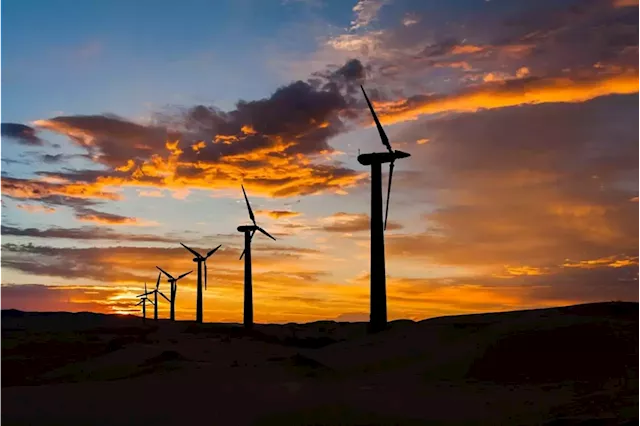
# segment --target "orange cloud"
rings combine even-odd
[[[243,125],[241,128],[241,132],[247,135],[253,135],[257,134],[257,133],[253,127],[249,125]]]
[[[17,204],[16,207],[31,213],[53,213],[57,210],[56,209],[52,207],[39,205],[23,204]]]
[[[569,268],[579,268],[590,269],[602,267],[620,268],[623,267],[638,265],[638,256],[629,257],[609,256],[610,257],[588,260],[576,261],[566,260],[563,266]]]
[[[112,200],[120,200],[121,196],[115,193],[103,191],[105,185],[88,185],[80,183],[51,183],[44,180],[31,180],[6,177],[2,177],[2,193],[9,196],[20,199],[40,199],[50,196],[57,195],[83,199],[94,198]]]
[[[197,152],[206,147],[206,143],[203,141],[199,141],[194,144],[191,145],[192,150],[196,152]]]
[[[528,104],[555,103],[553,102],[572,103],[584,102],[597,97],[614,94],[628,94],[637,93],[639,85],[637,71],[616,75],[607,75],[596,78],[579,80],[573,80],[569,78],[534,78],[509,81],[493,82],[472,87],[455,94],[439,96],[421,96],[398,102],[380,104],[380,121],[387,125],[415,119],[421,116],[445,112],[473,112],[483,109],[493,109]]]
[[[301,213],[293,211],[279,210],[257,210],[255,214],[268,216],[274,219],[293,217],[299,216]]]
[[[448,68],[461,69],[465,71],[469,71],[473,68],[468,62],[462,61],[458,61],[460,62],[440,62],[433,65],[437,68]]]
[[[526,67],[520,67],[516,72],[516,77],[518,78],[522,78],[527,76],[530,74],[530,70]]]
[[[636,7],[640,4],[638,0],[613,0],[612,2],[614,7],[616,8],[629,7]]]
[[[453,47],[451,53],[455,55],[462,54],[475,53],[484,51],[488,48],[486,46],[468,45],[458,45]]]

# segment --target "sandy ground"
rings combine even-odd
[[[395,424],[480,425],[556,425],[587,424],[638,425],[638,303],[612,303],[520,312],[439,318],[419,322],[401,321],[392,323],[388,331],[367,336],[365,324],[323,322],[298,325],[264,325],[249,333],[236,325],[148,322],[144,327],[140,319],[86,314],[27,314],[14,311],[2,311],[2,425],[112,425],[129,424],[180,425],[198,422],[217,425]]]

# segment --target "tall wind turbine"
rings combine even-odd
[[[245,259],[244,278],[244,320],[243,320],[245,328],[252,328],[253,324],[252,270],[251,267],[251,242],[256,230],[259,231],[268,237],[275,241],[276,239],[263,229],[257,225],[254,214],[252,210],[243,185],[241,185],[250,218],[254,225],[242,225],[237,228],[238,231],[244,233],[244,249],[240,257]]]
[[[145,292],[144,294],[139,296],[146,296],[152,294],[154,295],[154,302],[153,300],[154,308],[154,321],[158,321],[158,294],[159,294],[163,297],[169,302],[171,303],[171,301],[161,292],[159,290],[160,281],[161,277],[161,273],[160,272],[157,279],[157,283],[155,289],[149,292]],[[146,287],[146,282],[145,285]]]
[[[385,255],[384,242],[384,233],[387,223],[391,185],[395,160],[405,158],[411,154],[392,149],[386,134],[362,85],[361,88],[376,125],[383,145],[387,148],[387,152],[379,152],[360,154],[357,159],[360,164],[371,167],[371,220],[370,225],[371,229],[370,258],[370,317],[369,330],[374,333],[385,329],[387,324],[386,287]],[[382,163],[390,163],[385,214],[383,224],[382,209],[382,190],[381,167]]]
[[[143,322],[146,323],[146,305],[147,301],[153,303],[147,296],[148,292],[147,289],[147,285],[145,281],[145,292],[142,294],[135,297],[139,297],[142,299],[135,306],[142,305],[143,317]]]
[[[157,269],[167,276],[170,287],[171,296],[170,301],[170,320],[173,321],[175,320],[175,302],[177,290],[177,281],[181,279],[194,271],[187,272],[175,278],[167,272],[160,267],[156,266]]]
[[[218,250],[222,246],[220,245],[206,253],[206,256],[203,256],[196,251],[190,248],[182,243],[180,243],[182,246],[196,256],[193,261],[197,263],[197,282],[196,323],[203,323],[203,304],[202,281],[202,266],[204,263],[204,286],[206,291],[207,285],[207,267],[206,260]]]

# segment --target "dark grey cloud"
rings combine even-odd
[[[32,127],[21,124],[15,123],[1,123],[0,127],[1,131],[1,135],[4,139],[4,137],[11,138],[22,144],[27,145],[43,145],[43,141],[36,135],[36,130]]]
[[[269,97],[252,101],[239,100],[232,111],[222,111],[218,108],[201,105],[186,108],[172,107],[155,115],[149,124],[139,124],[114,115],[91,115],[61,116],[39,121],[37,126],[66,135],[88,151],[85,155],[106,168],[102,170],[67,170],[39,173],[46,176],[62,178],[72,182],[91,184],[105,176],[123,181],[158,186],[165,185],[164,176],[144,171],[158,157],[165,158],[172,152],[180,155],[180,163],[175,172],[174,181],[194,182],[200,185],[206,180],[232,182],[244,177],[236,175],[237,165],[248,171],[271,169],[275,163],[306,168],[311,172],[311,178],[294,184],[300,174],[290,171],[284,175],[276,171],[253,181],[265,187],[273,187],[274,196],[283,196],[312,193],[358,179],[360,174],[335,162],[319,164],[309,161],[314,155],[333,152],[327,140],[347,129],[344,120],[352,117],[351,109],[357,106],[352,95],[366,73],[366,68],[357,60],[350,60],[345,65],[332,68],[306,81],[297,81],[279,88]],[[57,163],[65,158],[58,155],[50,155],[44,160]],[[168,146],[174,141],[180,141],[174,149]],[[234,167],[215,167],[232,163]],[[250,184],[251,177],[244,180]],[[264,152],[256,157],[255,152]]]
[[[50,239],[55,238],[77,240],[102,240],[121,241],[144,242],[155,242],[178,243],[179,239],[176,237],[168,237],[159,235],[143,234],[121,233],[113,231],[107,228],[93,226],[74,228],[50,227],[45,229],[31,228],[22,228],[2,225],[1,230],[1,235]]]
[[[126,224],[133,224],[137,222],[136,218],[105,212],[101,212],[94,209],[82,207],[83,208],[76,208],[75,217],[82,221],[88,221],[107,224],[113,225]]]

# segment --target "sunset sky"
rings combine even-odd
[[[243,182],[260,224],[278,239],[274,242],[258,233],[252,243],[255,322],[304,322],[322,319],[367,320],[369,305],[369,170],[355,160],[359,152],[384,152],[358,86],[364,84],[395,147],[413,156],[396,163],[386,241],[388,310],[390,319],[547,307],[593,301],[638,300],[638,0],[310,0],[148,1],[5,0],[2,4],[2,309],[140,313],[135,295],[157,280],[156,264],[176,276],[197,267],[179,241],[204,252],[222,243],[222,248],[208,260],[209,282],[204,301],[204,321],[242,322],[243,261],[238,260],[244,239],[235,227],[249,222],[240,186]],[[177,319],[195,319],[195,272],[178,283]],[[160,315],[168,317],[168,303],[160,303]]]

